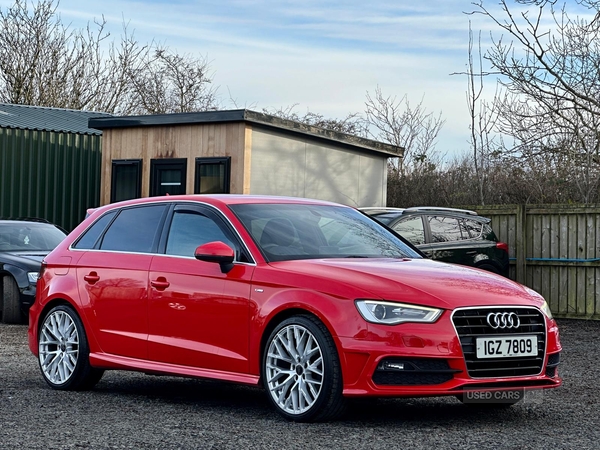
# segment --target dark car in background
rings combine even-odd
[[[508,277],[509,263],[508,245],[498,240],[491,226],[491,219],[480,216],[474,211],[451,208],[423,207],[402,208],[361,208],[362,211],[393,230],[409,241],[428,257],[436,260],[470,266],[490,271]]]
[[[0,220],[0,320],[5,323],[26,323],[28,310],[35,299],[37,281],[42,259],[66,237],[66,233],[57,226],[40,219],[24,219],[22,220]]]

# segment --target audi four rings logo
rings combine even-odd
[[[487,322],[491,328],[496,329],[515,329],[520,326],[520,322],[519,318],[517,314],[513,312],[507,313],[508,312],[500,313],[489,313],[487,316]]]

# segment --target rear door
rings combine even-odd
[[[148,292],[148,272],[153,253],[157,247],[161,229],[168,207],[165,203],[121,209],[115,217],[108,216],[100,219],[95,223],[110,222],[98,237],[92,227],[74,247],[78,249],[89,248],[78,261],[77,273],[80,295],[88,313],[88,320],[92,323],[96,338],[103,352],[122,356],[145,359],[147,355],[148,317],[147,310]],[[78,245],[87,241],[89,245]]]
[[[175,208],[169,219],[162,245],[163,254],[154,257],[150,267],[149,336],[149,355],[151,360],[167,363],[233,372],[248,372],[248,334],[251,309],[249,302],[250,288],[254,265],[229,224],[216,212],[208,207],[191,204],[181,204]],[[219,264],[197,260],[194,256],[195,249],[201,244],[221,240],[236,251],[236,261],[230,271],[223,273]]]

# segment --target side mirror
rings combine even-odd
[[[235,256],[234,250],[226,244],[220,241],[215,241],[204,244],[196,248],[195,253],[195,258],[202,261],[217,263],[219,264],[223,273],[229,272],[233,267],[233,263]]]

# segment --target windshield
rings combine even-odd
[[[379,224],[353,209],[339,206],[296,204],[240,204],[230,206],[247,230],[268,261],[279,261],[299,259],[354,257],[373,258],[401,258],[405,257],[420,258],[419,254]]]
[[[35,251],[48,252],[54,249],[66,236],[64,233],[53,225],[40,223],[22,222],[15,221],[10,223],[0,223],[0,252],[7,251],[15,252],[18,251]]]

